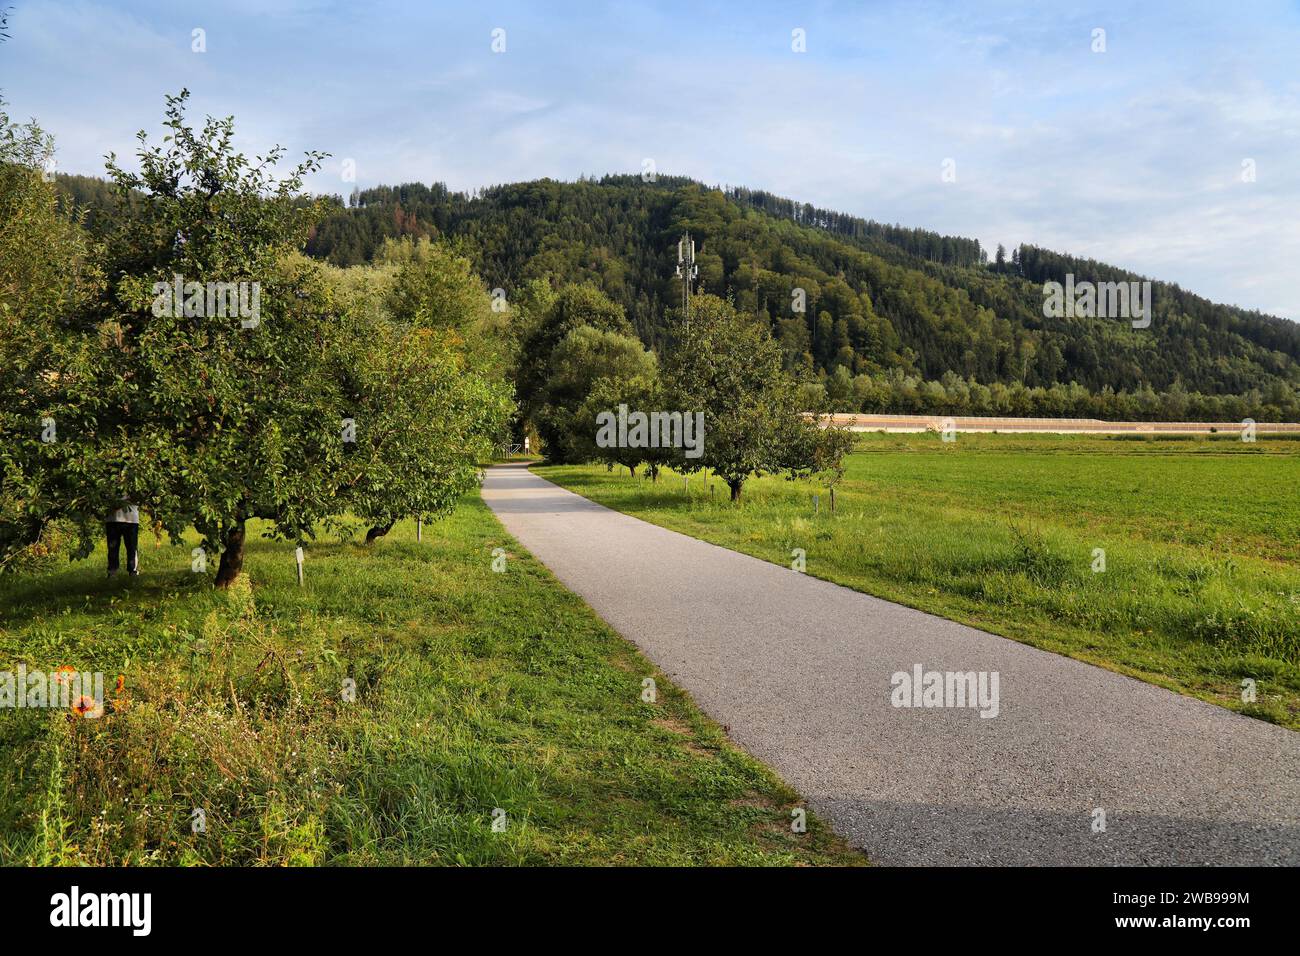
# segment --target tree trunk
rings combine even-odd
[[[237,579],[242,570],[244,558],[245,524],[242,520],[226,532],[218,570],[214,584],[217,588],[226,589]]]
[[[728,481],[727,483],[730,490],[730,499],[733,503],[739,501],[741,496],[741,490],[743,486],[743,479]]]
[[[652,483],[656,483],[659,476],[659,466],[656,464],[648,466],[648,467],[652,481]]]
[[[629,465],[629,472],[631,477],[635,477],[636,472],[635,471],[635,465]]]
[[[387,534],[393,526],[393,521],[385,525],[379,525],[371,527],[367,532],[365,540],[365,544],[371,544],[374,540]]]

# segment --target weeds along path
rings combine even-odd
[[[747,750],[776,769],[846,838],[880,864],[1174,864],[1300,865],[1300,734],[1117,674],[873,597],[667,530],[605,508],[532,474],[524,464],[491,467],[481,494],[511,534],[682,687]]]

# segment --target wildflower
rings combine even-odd
[[[104,711],[103,704],[91,695],[81,695],[72,705],[72,710],[84,719],[98,719]]]

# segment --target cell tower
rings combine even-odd
[[[688,232],[679,240],[678,249],[678,263],[675,275],[681,278],[683,283],[682,302],[683,314],[688,327],[689,326],[691,285],[693,280],[698,276],[698,267],[695,261],[695,251],[694,242],[690,237]]]

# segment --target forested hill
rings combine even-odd
[[[1173,285],[1154,281],[1151,327],[1136,330],[1124,319],[1044,318],[1042,283],[1073,273],[1077,282],[1141,279],[1110,266],[1027,246],[990,258],[975,240],[886,225],[741,188],[717,190],[680,177],[610,176],[567,183],[545,180],[492,187],[472,195],[420,184],[374,188],[333,200],[335,206],[313,233],[307,251],[342,266],[368,262],[387,238],[407,235],[449,239],[471,258],[489,288],[503,288],[508,297],[530,279],[594,283],[623,308],[645,342],[660,349],[681,297],[675,275],[678,237],[687,229],[696,240],[700,290],[733,297],[738,307],[768,323],[784,351],[786,366],[805,382],[822,382],[838,409],[938,410],[1154,418],[1300,418],[1300,323],[1215,304]],[[82,194],[93,184],[68,179],[69,191]],[[805,290],[805,312],[795,311],[795,289]]]

